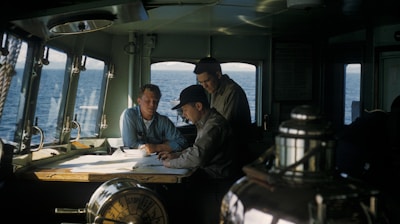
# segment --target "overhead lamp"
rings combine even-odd
[[[304,9],[317,8],[322,6],[324,1],[322,0],[287,0],[287,8],[300,9]]]
[[[48,26],[49,31],[54,34],[75,34],[91,32],[100,30],[111,26],[116,18],[116,16],[108,13],[99,13],[95,14],[89,14],[77,15],[53,19],[53,20],[49,21]]]

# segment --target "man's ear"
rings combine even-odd
[[[138,96],[137,101],[138,105],[142,104],[141,103],[141,100]]]
[[[216,72],[217,78],[218,79],[220,79],[222,77],[222,73],[220,72]]]
[[[197,102],[196,101],[195,106],[198,111],[201,111],[203,107],[203,104],[201,102]]]

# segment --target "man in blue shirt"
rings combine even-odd
[[[167,116],[159,114],[157,111],[158,106],[161,96],[161,92],[158,86],[153,84],[146,84],[141,87],[137,101],[137,105],[124,111],[121,116],[120,124],[123,143],[125,147],[145,149],[148,154],[164,151],[170,152],[173,151],[178,151],[187,147],[188,147],[188,143],[186,139]]]

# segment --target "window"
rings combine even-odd
[[[33,71],[28,71],[26,65],[32,65],[26,63],[28,51],[36,49],[33,42],[32,47],[14,36],[3,34],[3,41],[9,41],[4,46],[9,46],[10,55],[0,55],[0,74],[3,87],[10,83],[9,88],[0,89],[2,98],[0,116],[0,138],[6,143],[17,145],[21,143],[21,139],[29,136],[31,146],[39,145],[42,141],[46,144],[56,143],[60,142],[63,118],[65,111],[72,111],[72,106],[74,115],[69,118],[70,123],[76,118],[80,128],[71,129],[70,138],[75,138],[78,134],[82,137],[97,137],[101,109],[101,96],[105,90],[105,62],[85,56],[78,70],[74,69],[72,75],[70,69],[66,70],[68,58],[67,54],[48,47],[44,47],[44,58],[34,65]],[[23,116],[31,116],[26,113],[30,108],[34,108],[34,118],[25,123]],[[27,124],[39,127],[30,129]],[[75,105],[68,105],[73,101]],[[69,102],[68,99],[75,99]]]
[[[345,89],[344,97],[345,101],[344,122],[345,124],[349,124],[353,121],[359,116],[360,112],[360,102],[361,70],[361,64],[346,64],[345,67],[345,86],[344,91]]]
[[[100,110],[99,105],[103,105],[100,102],[100,96],[102,92],[103,85],[102,84],[105,77],[105,71],[104,73],[105,64],[104,62],[93,58],[87,57],[85,69],[80,72],[79,82],[77,92],[74,112],[75,114],[74,118],[70,118],[73,120],[76,118],[81,127],[80,137],[96,137],[97,133],[97,120],[99,117]],[[71,129],[71,137],[73,138],[78,135],[78,129]]]
[[[56,136],[57,122],[59,114],[60,106],[62,99],[64,78],[65,74],[65,69],[67,58],[67,54],[48,48],[48,56],[49,64],[42,67],[41,77],[39,87],[38,97],[35,114],[35,118],[37,118],[37,126],[42,129],[44,136],[44,143],[50,143],[58,141],[58,136]],[[32,135],[31,144],[40,144],[40,135]]]
[[[38,101],[35,115],[38,119],[38,126],[43,130],[45,138],[44,143],[55,143],[59,141],[57,129],[57,121],[62,114],[60,112],[63,95],[64,85],[65,75],[71,75],[65,73],[65,69],[67,58],[67,54],[50,49],[49,54],[49,58],[50,62],[48,66],[43,66],[39,90]],[[99,104],[103,78],[104,62],[88,57],[86,60],[85,69],[80,70],[74,109],[74,116],[68,118],[70,122],[76,121],[79,126],[70,124],[70,138],[74,139],[78,137],[95,137],[97,131],[96,127],[97,123]],[[39,136],[32,136],[32,144],[39,143]],[[75,93],[69,92],[68,94],[72,97]],[[72,81],[70,83],[76,83]],[[75,88],[69,88],[71,90]]]
[[[172,61],[167,62],[153,63],[151,69],[151,82],[160,86],[162,97],[158,108],[158,112],[167,116],[178,126],[181,121],[176,111],[171,109],[173,105],[173,101],[179,99],[180,91],[190,85],[196,84],[197,80],[195,74],[193,73],[194,65],[190,63]],[[234,80],[243,88],[247,95],[251,113],[252,122],[255,122],[256,100],[256,69],[254,65],[243,63],[232,63],[221,63],[222,72],[229,75]]]
[[[161,62],[152,64],[151,69],[151,83],[158,85],[162,93],[162,97],[159,103],[158,110],[159,113],[168,116],[177,126],[181,125],[183,121],[181,119],[178,115],[176,110],[170,109],[174,106],[173,102],[179,99],[179,95],[181,91],[185,88],[190,85],[196,84],[197,80],[195,74],[193,73],[194,65],[189,63],[177,62]]]

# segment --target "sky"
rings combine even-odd
[[[351,73],[355,73],[360,74],[361,71],[359,70],[361,69],[360,64],[349,64],[346,69],[347,72]]]
[[[157,63],[152,65],[152,69],[157,70],[188,70],[193,71],[194,67],[194,65],[189,63],[177,62],[173,61],[175,62],[169,62]],[[255,66],[241,63],[228,63],[224,64],[220,64],[223,71],[251,71],[255,71]]]

